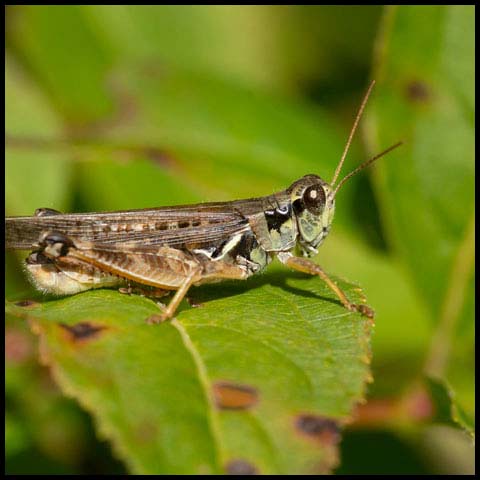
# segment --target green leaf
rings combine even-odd
[[[444,423],[462,429],[470,435],[474,441],[475,435],[475,427],[474,422],[458,403],[450,386],[445,381],[431,377],[426,377],[425,380],[434,409],[434,415],[433,422]]]
[[[390,11],[383,43],[383,53],[376,71],[380,81],[375,107],[375,115],[371,118],[379,137],[371,137],[375,143],[385,145],[395,138],[405,140],[404,146],[392,154],[392,159],[379,165],[382,174],[378,181],[382,196],[382,203],[389,216],[384,219],[393,244],[411,268],[412,275],[430,307],[434,318],[440,314],[452,276],[452,267],[473,218],[474,178],[473,70],[465,73],[468,79],[458,83],[452,73],[469,62],[469,50],[473,45],[473,7],[455,7],[401,7]],[[467,262],[458,286],[463,289],[463,282],[469,278],[472,263]],[[421,49],[417,46],[421,38],[424,42]],[[451,44],[457,45],[456,49],[450,48]]]
[[[411,266],[412,273],[435,314],[439,312],[447,287],[457,246],[462,242],[473,213],[473,124],[470,109],[458,100],[460,86],[453,87],[450,72],[454,69],[450,52],[439,47],[442,42],[445,46],[457,38],[451,38],[452,15],[458,6],[449,10],[445,7],[411,7],[395,9],[391,14],[390,31],[386,35],[384,61],[378,68],[381,81],[374,120],[382,143],[395,136],[405,140],[405,144],[392,161],[382,163],[382,194],[391,214],[387,225],[394,244]],[[412,30],[427,24],[431,31],[423,32],[424,41],[432,43],[438,48],[417,48],[418,36],[412,35]],[[464,8],[465,33],[460,38],[468,48],[469,42],[468,6]],[[428,23],[422,21],[422,15],[431,17]],[[402,47],[402,56],[396,53]],[[431,50],[439,52],[432,57]],[[401,158],[401,169],[398,164]]]
[[[74,397],[96,417],[100,432],[111,440],[117,453],[135,473],[210,473],[255,471],[262,473],[308,473],[329,471],[337,462],[337,444],[342,425],[347,422],[353,406],[362,399],[369,376],[371,320],[345,310],[321,281],[281,270],[250,281],[203,287],[191,291],[192,301],[200,307],[182,309],[175,320],[154,326],[146,325],[146,319],[159,310],[152,300],[110,291],[94,291],[60,300],[24,307],[8,304],[9,312],[29,319],[35,332],[41,336],[41,359],[52,367],[53,374],[65,393]],[[350,297],[359,299],[358,288],[339,282]]]
[[[9,10],[10,18],[7,40],[24,63],[35,73],[35,77],[48,93],[53,104],[60,113],[75,127],[84,127],[86,122],[95,120],[112,112],[112,102],[106,83],[106,74],[111,62],[105,47],[98,39],[92,26],[87,22],[86,13],[80,5],[70,5],[66,7],[61,6],[15,7]]]
[[[10,457],[23,450],[29,446],[29,439],[26,430],[27,430],[23,424],[21,419],[16,418],[13,414],[6,412],[5,419],[5,453],[6,457]]]
[[[206,72],[270,91],[297,92],[306,83],[321,80],[330,84],[330,94],[336,94],[365,76],[368,67],[369,53],[380,11],[380,6],[357,7],[262,5],[155,5],[103,5],[59,6],[14,6],[7,26],[7,41],[20,50],[40,74],[44,83],[61,98],[78,118],[78,111],[92,114],[100,111],[105,105],[105,99],[98,97],[96,109],[77,100],[85,94],[96,94],[105,89],[103,73],[114,63],[126,60],[131,63],[187,68],[195,71]],[[76,74],[80,74],[82,82],[76,84]],[[331,81],[341,78],[340,85]],[[69,92],[68,85],[77,92]]]
[[[52,110],[43,94],[11,57],[6,56],[5,84],[6,91],[5,100],[6,145],[5,158],[5,191],[6,210],[9,215],[31,215],[37,207],[46,207],[65,208],[68,202],[71,167],[62,151],[47,151],[40,149],[28,148],[28,138],[39,138],[60,137],[62,130],[61,121]]]
[[[402,139],[405,144],[377,167],[376,182],[386,233],[395,252],[408,269],[418,293],[429,313],[429,320],[436,330],[427,360],[427,370],[436,375],[446,376],[462,394],[462,401],[473,407],[474,370],[473,365],[474,203],[474,36],[474,6],[401,6],[387,8],[382,33],[379,38],[374,76],[378,81],[374,110],[368,119],[367,136],[373,151]]]

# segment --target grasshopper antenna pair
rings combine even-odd
[[[353,125],[343,152],[341,159],[335,171],[332,181],[330,182],[330,186],[334,188],[333,195],[335,197],[340,188],[344,185],[346,181],[368,166],[388,153],[403,144],[401,140],[375,156],[364,162],[348,174],[335,186],[337,180],[347,155],[354,135],[372,90],[376,82],[373,80],[370,84],[358,112]]]

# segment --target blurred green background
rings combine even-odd
[[[383,7],[299,6],[86,6],[58,7],[15,6],[6,8],[6,214],[29,215],[39,206],[71,211],[126,209],[264,195],[282,189],[307,172],[331,179],[366,86],[373,77],[378,81],[343,172],[400,139],[406,144],[370,170],[352,179],[339,195],[334,227],[317,259],[327,271],[361,284],[377,315],[372,347],[374,383],[369,387],[368,403],[361,407],[342,440],[340,473],[473,473],[473,447],[469,437],[443,416],[423,380],[425,372],[448,382],[462,413],[461,425],[470,425],[474,411],[474,6]],[[6,472],[12,473],[121,473],[126,467],[112,456],[109,445],[96,439],[91,417],[58,391],[45,367],[38,364],[36,339],[22,323],[6,317]],[[6,255],[6,296],[10,301],[35,296],[22,275],[18,255]]]

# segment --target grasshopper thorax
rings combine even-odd
[[[334,191],[329,184],[316,175],[311,174],[303,177],[292,184],[287,191],[289,193],[299,233],[298,242],[303,254],[307,256],[317,253],[317,248],[328,234],[333,219],[335,207]]]

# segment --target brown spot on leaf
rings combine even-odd
[[[255,475],[259,473],[255,466],[245,460],[241,459],[236,459],[228,462],[225,467],[227,474],[232,475]]]
[[[214,383],[213,390],[215,402],[218,408],[222,409],[241,410],[250,408],[258,402],[258,394],[256,389],[250,386],[237,384],[224,381]]]
[[[38,304],[38,302],[32,300],[26,299],[25,300],[19,301],[15,303],[16,306],[23,307],[32,307]]]
[[[416,103],[425,103],[431,99],[431,92],[429,86],[424,82],[416,80],[413,80],[406,85],[406,95],[409,100]]]
[[[68,334],[70,339],[73,341],[81,341],[90,340],[98,336],[99,332],[106,329],[107,327],[100,325],[95,325],[89,322],[82,322],[72,325],[68,325],[64,323],[59,323],[59,326],[63,328]]]
[[[158,165],[164,167],[170,167],[176,163],[173,157],[165,151],[158,148],[150,147],[144,149],[144,152],[147,157],[148,158]]]
[[[332,445],[337,444],[340,439],[340,429],[337,421],[331,418],[310,414],[301,414],[296,417],[295,424],[296,429],[302,434],[314,440],[317,440],[324,445]]]
[[[139,74],[145,77],[150,78],[164,79],[164,77],[168,74],[169,70],[168,66],[157,61],[154,62],[148,61],[142,64],[138,70]]]
[[[134,431],[135,435],[137,441],[143,443],[151,443],[157,437],[158,433],[158,426],[153,423],[151,419],[147,420],[144,420],[138,423]]]
[[[5,359],[12,362],[19,363],[26,361],[32,356],[33,351],[31,338],[25,333],[19,330],[12,328],[5,328]]]
[[[105,118],[97,122],[96,126],[101,128],[103,132],[104,130],[121,125],[130,125],[134,123],[138,115],[138,100],[122,83],[119,79],[112,75],[107,78],[106,80],[114,105],[113,113],[109,118]]]

